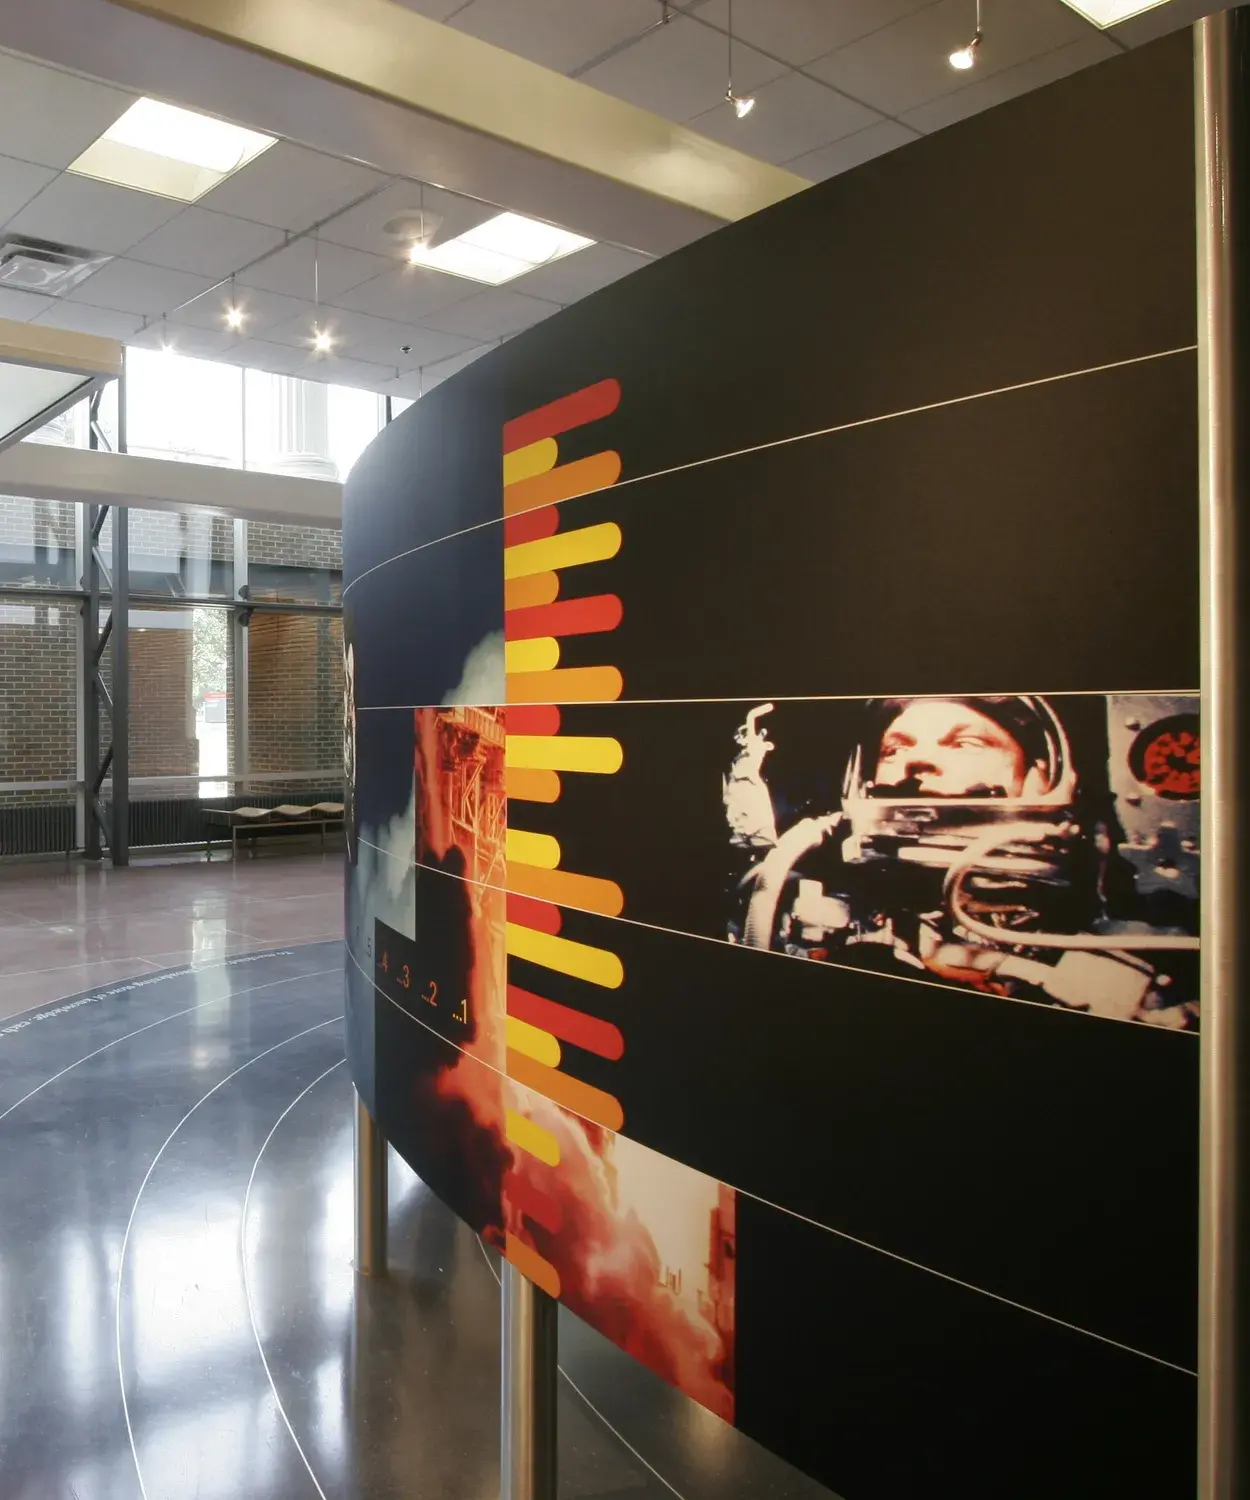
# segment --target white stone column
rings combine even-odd
[[[274,468],[279,471],[307,478],[337,481],[339,477],[337,467],[329,455],[328,388],[323,384],[280,375],[277,380],[277,439]]]

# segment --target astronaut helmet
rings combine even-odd
[[[866,700],[863,725],[848,761],[843,796],[850,859],[894,857],[925,864],[947,864],[994,825],[1033,823],[1060,829],[1074,800],[1077,780],[1068,737],[1056,713],[1044,698],[1030,695],[933,696]]]

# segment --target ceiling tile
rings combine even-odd
[[[219,361],[276,374],[289,374],[302,373],[311,362],[310,352],[253,338],[240,340],[225,348],[216,357]]]
[[[242,219],[191,206],[133,247],[133,258],[152,264],[191,272],[216,278],[223,277],[282,242],[280,231]]]
[[[7,223],[6,229],[105,253],[122,254],[179,213],[184,205],[158,197],[67,173],[57,178]]]
[[[822,180],[839,174],[918,138],[918,132],[892,120],[883,120],[841,140],[795,158],[785,164],[788,169],[813,181]]]
[[[54,169],[39,166],[7,157],[0,157],[0,226],[16,214],[58,175]]]
[[[18,322],[34,321],[41,314],[49,310],[56,299],[18,289],[0,287],[0,318]]]
[[[375,390],[387,384],[391,373],[387,367],[361,360],[333,356],[327,359],[311,361],[299,372],[302,378],[329,384],[349,386]]]
[[[693,129],[755,157],[777,164],[860,130],[879,120],[878,114],[801,74],[791,72],[755,91],[756,107],[743,120],[737,117],[731,105],[724,102],[690,122]]]
[[[337,358],[355,355],[362,346],[392,352],[395,362],[399,357],[399,345],[403,341],[400,327],[388,320],[343,310],[331,306],[309,307],[294,317],[267,329],[267,336],[270,341],[306,349],[311,348],[316,331],[328,332],[333,340],[333,351]]]
[[[972,18],[967,0],[943,0],[809,64],[807,70],[888,114],[898,115],[967,86],[967,76],[949,67],[949,53],[969,40]],[[986,14],[984,37],[978,54],[977,71],[980,78],[1075,41],[1088,38],[1091,28],[1060,0],[1013,0],[1008,4],[997,4]]]
[[[0,141],[6,154],[49,167],[64,168],[125,112],[135,95],[0,52]]]
[[[976,82],[908,113],[903,120],[924,132],[931,132],[1030,90],[1047,84],[1117,54],[1119,50],[1108,38],[1092,32],[1082,39]]]
[[[142,320],[138,315],[53,298],[53,305],[37,319],[41,324],[118,340],[128,341],[140,327]]]
[[[533,325],[558,310],[554,304],[501,288],[491,288],[441,310],[424,320],[426,325],[437,330],[483,341],[498,339]]]
[[[678,16],[668,25],[651,32],[646,38],[581,74],[581,81],[670,119],[684,121],[708,111],[724,99],[727,82],[727,44],[724,35],[687,17]],[[734,87],[740,93],[750,93],[784,72],[784,65],[769,59],[742,44],[734,48]]]
[[[734,37],[799,66],[923,8],[933,0],[735,0],[733,11]],[[710,0],[699,11],[699,16],[724,28],[728,23],[728,0]]]
[[[336,304],[341,307],[409,323],[421,322],[430,314],[476,294],[478,283],[423,267],[400,266],[336,298]]]
[[[333,301],[341,294],[377,276],[388,269],[391,263],[380,257],[322,241],[318,245],[306,238],[295,242],[240,275],[239,284],[288,295],[311,297],[317,287],[322,301]]]
[[[136,313],[154,317],[173,312],[181,303],[212,286],[209,278],[120,258],[112,260],[71,293],[71,300],[118,311]]]
[[[225,330],[215,331],[191,327],[174,323],[158,323],[136,332],[128,341],[132,346],[151,350],[166,349],[181,356],[217,360],[229,349],[242,342]]]
[[[311,307],[311,302],[252,289],[236,288],[233,294],[229,288],[218,288],[178,313],[178,322],[213,330],[223,327],[227,309],[236,302],[245,313],[243,332],[247,338],[252,338],[275,326],[288,321]]]
[[[656,21],[660,13],[656,0],[560,0],[528,0],[523,5],[516,0],[475,0],[455,13],[450,23],[454,28],[559,72],[568,72],[622,42],[633,40]]]
[[[427,328],[409,328],[402,331],[403,344],[408,346],[410,352],[393,361],[403,371],[412,371],[463,353],[478,352],[482,347],[479,342],[459,335],[445,333]]]
[[[322,239],[393,260],[407,248],[408,240],[386,233],[386,226],[396,220],[419,218],[423,210],[432,229],[437,215],[437,232],[440,240],[452,238],[502,212],[498,206],[406,180],[400,179],[369,199],[326,223],[319,232]]]
[[[201,199],[199,206],[283,229],[301,231],[367,192],[386,183],[390,179],[372,169],[281,140]]]
[[[516,281],[516,289],[526,295],[538,296],[563,305],[571,303],[650,263],[650,257],[608,245],[594,245],[527,274]]]
[[[471,339],[437,330],[417,329],[389,320],[327,306],[312,310],[269,330],[271,341],[307,348],[311,345],[317,327],[333,336],[335,357],[369,360],[392,367],[423,363],[465,351],[472,343]],[[405,344],[413,351],[407,356],[401,352]]]

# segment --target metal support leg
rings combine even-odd
[[[510,1262],[502,1265],[502,1398],[501,1421],[501,1500],[556,1500],[557,1484],[556,1434],[556,1406],[558,1341],[557,1302],[522,1275]]]
[[[355,1116],[355,1265],[358,1273],[369,1277],[381,1277],[387,1274],[387,1229],[388,1207],[387,1176],[387,1145],[384,1134],[357,1093]]]

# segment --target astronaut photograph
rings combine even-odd
[[[1198,698],[1191,695],[985,695],[762,703],[748,706],[738,726],[722,783],[729,855],[726,936],[732,942],[839,965],[852,965],[1110,1018],[1192,1031],[1198,1027],[1199,777]]]

